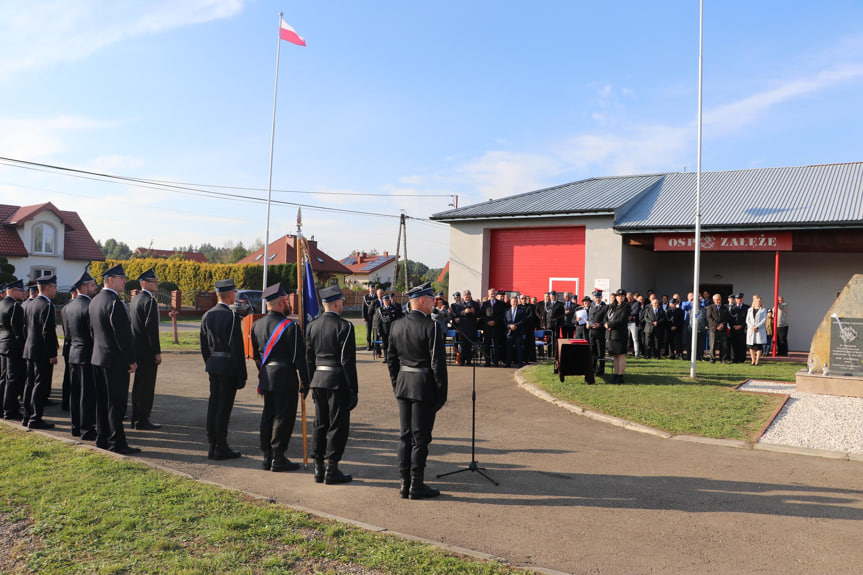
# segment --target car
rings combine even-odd
[[[230,308],[241,317],[255,313],[262,313],[262,290],[237,290],[235,303]]]

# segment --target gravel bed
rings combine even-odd
[[[739,388],[740,390],[789,394],[790,398],[768,429],[758,441],[761,443],[828,450],[844,453],[854,453],[863,454],[863,398],[838,396],[797,392],[795,384],[750,380]]]

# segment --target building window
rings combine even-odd
[[[53,226],[47,223],[38,223],[33,228],[33,240],[32,253],[37,254],[54,255],[56,246],[55,244],[56,234]]]
[[[31,268],[31,272],[30,276],[33,281],[36,281],[38,278],[43,277],[54,275],[55,271],[54,268],[40,267]]]

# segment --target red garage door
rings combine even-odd
[[[549,278],[579,278],[580,289],[584,290],[585,244],[585,226],[581,226],[502,229],[491,230],[490,268],[490,286],[499,289],[519,291],[542,299],[542,294],[548,290]],[[573,290],[571,283],[555,285],[555,289]]]

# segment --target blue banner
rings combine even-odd
[[[303,290],[303,307],[305,323],[306,324],[316,318],[320,315],[320,310],[313,272],[309,260],[304,258],[305,262]]]

